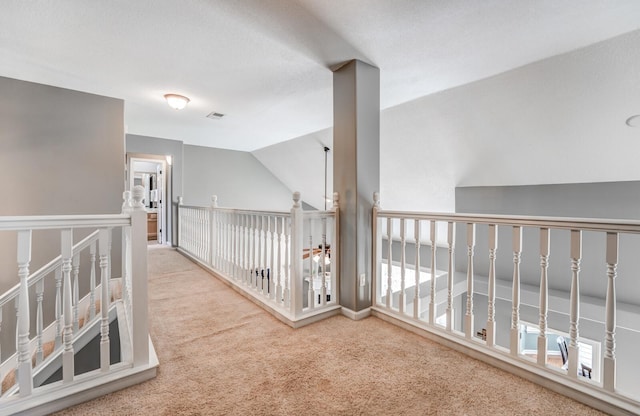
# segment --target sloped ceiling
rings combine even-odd
[[[640,3],[636,0],[490,0],[486,1],[364,0],[341,1],[309,0],[219,0],[180,2],[170,0],[29,2],[18,0],[4,0],[0,11],[0,75],[124,99],[126,103],[125,116],[128,133],[182,140],[189,144],[250,151],[328,128],[332,125],[331,65],[357,57],[381,68],[381,106],[385,109],[607,39],[640,28]],[[171,111],[162,100],[165,93],[180,93],[192,98],[189,106],[181,112]],[[226,115],[215,121],[204,118],[212,110]]]
[[[640,30],[578,50],[546,59],[495,76],[420,98],[382,111],[380,147],[381,157],[381,202],[384,209],[440,211],[455,211],[455,186],[516,185],[640,180],[637,158],[640,153],[640,129],[627,126],[624,120],[640,111]],[[300,191],[311,205],[321,204],[323,161],[322,143],[332,147],[331,128],[253,152],[256,157],[271,170],[291,189]]]

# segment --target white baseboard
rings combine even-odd
[[[356,321],[369,317],[371,314],[371,308],[367,308],[357,312],[347,308],[343,306],[341,309],[342,315],[343,315],[351,319]]]

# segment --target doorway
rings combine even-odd
[[[144,188],[144,196],[143,203],[147,212],[147,238],[149,242],[156,242],[160,244],[170,243],[170,228],[169,219],[167,213],[167,202],[170,197],[170,188],[167,183],[170,183],[170,174],[166,156],[162,155],[137,155],[127,154],[127,168],[126,189],[131,190],[134,186],[139,185]]]

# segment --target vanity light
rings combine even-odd
[[[176,94],[165,94],[164,97],[170,107],[176,110],[180,110],[186,107],[186,106],[190,101],[190,99],[184,96]]]

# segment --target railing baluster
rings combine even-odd
[[[615,280],[617,276],[618,250],[619,238],[617,232],[607,232],[606,237],[607,288],[605,306],[605,347],[603,367],[603,389],[614,392],[616,388],[616,361],[615,352],[616,344],[615,340],[616,324],[616,303]]]
[[[401,285],[399,297],[399,312],[401,315],[405,313],[406,305],[405,293],[406,287],[405,277],[406,271],[406,227],[405,218],[400,218],[400,226],[401,264],[401,273],[400,280]]]
[[[63,382],[66,383],[72,382],[74,377],[74,364],[73,335],[72,308],[72,290],[71,281],[72,259],[72,250],[73,242],[71,229],[66,229],[61,231],[61,246],[62,272],[64,284],[63,287],[63,308],[64,322],[63,341],[64,345],[63,356]]]
[[[513,226],[513,275],[512,298],[512,310],[510,336],[510,351],[513,356],[518,356],[520,349],[519,313],[520,305],[520,266],[522,246],[522,228],[519,226]]]
[[[455,271],[454,257],[455,237],[455,222],[448,222],[448,268],[447,291],[446,327],[447,331],[451,331],[453,328],[453,298],[452,294],[453,288],[453,279]]]
[[[20,299],[18,303],[17,329],[18,335],[17,343],[18,365],[17,369],[18,383],[20,391],[20,397],[26,397],[31,395],[33,390],[32,369],[29,347],[29,331],[30,322],[28,284],[27,279],[29,275],[29,266],[31,259],[31,250],[32,230],[18,231],[17,242],[17,252],[18,276],[20,281],[19,294],[16,300]]]
[[[239,239],[240,235],[239,230],[239,215],[236,213],[232,213],[232,225],[233,235],[232,233],[233,241],[233,266],[232,271],[234,280],[236,280],[238,276],[239,252]]]
[[[309,218],[309,234],[310,232],[309,239],[309,277],[308,300],[308,308],[313,309],[315,305],[314,288],[314,279],[313,275],[314,269],[313,262],[314,264],[313,257],[313,245],[312,226],[312,222]]]
[[[392,237],[393,222],[391,218],[387,218],[387,238],[388,244],[387,267],[387,282],[386,303],[386,307],[390,310],[393,306],[392,295],[392,247],[393,242]]]
[[[431,253],[431,263],[430,265],[431,269],[430,292],[429,315],[429,325],[435,325],[436,313],[436,252],[437,248],[436,243],[437,234],[436,227],[436,221],[430,221],[430,231]]]
[[[321,264],[321,270],[322,274],[321,279],[321,304],[325,306],[327,302],[326,277],[326,245],[327,221],[326,217],[321,219],[322,231],[321,240],[322,249],[320,258]]]
[[[270,259],[268,273],[268,291],[270,299],[275,299],[275,292],[274,288],[275,286],[274,282],[275,276],[274,269],[275,271],[275,264],[274,260],[275,248],[274,242],[275,238],[276,229],[275,216],[272,222],[272,217],[269,217],[270,241]]]
[[[474,291],[474,268],[473,264],[475,241],[475,231],[476,227],[474,223],[467,223],[467,246],[468,250],[467,281],[467,296],[465,322],[465,336],[468,340],[472,338],[474,331],[473,297]]]
[[[285,219],[280,217],[275,217],[275,228],[278,235],[277,238],[277,280],[275,294],[276,303],[281,304],[283,300],[282,295],[282,249],[284,229],[284,225]]]
[[[240,280],[243,278],[242,269],[243,256],[242,258],[243,241],[242,215],[243,214],[237,213],[235,214],[236,220],[236,250],[235,275],[235,280]]]
[[[78,332],[79,328],[78,314],[79,292],[78,280],[79,268],[79,255],[78,253],[73,256],[72,262],[73,278],[73,328],[74,334]]]
[[[62,339],[63,325],[62,318],[63,320],[62,309],[62,274],[61,267],[57,267],[55,271],[56,292],[55,305],[55,317],[56,321],[55,342],[55,349],[59,348],[62,344]]]
[[[266,215],[262,217],[263,221],[262,223],[263,231],[263,240],[264,238],[263,247],[263,263],[261,274],[261,291],[264,296],[268,298],[268,286],[267,275],[269,266],[268,262],[269,262],[268,246],[269,238],[269,216]]]
[[[36,365],[39,365],[43,360],[43,306],[42,308],[44,293],[44,279],[40,279],[35,285],[36,299],[37,304],[36,319],[36,336],[37,340],[36,355]]]
[[[109,318],[108,320],[109,304],[109,292],[110,276],[108,275],[109,253],[110,229],[99,229],[99,264],[101,272],[101,326],[100,357],[101,369],[104,373],[109,370],[110,362]]]
[[[493,224],[488,225],[489,241],[489,272],[488,281],[489,285],[488,292],[488,318],[486,332],[486,344],[491,347],[495,345],[495,331],[496,327],[495,318],[495,284],[496,286],[495,266],[496,252],[498,243],[497,230],[497,226]]]
[[[237,238],[236,249],[237,257],[236,255],[235,276],[235,280],[243,282],[244,278],[244,274],[243,272],[244,266],[243,262],[244,262],[243,252],[244,248],[244,232],[243,223],[244,215],[241,213],[236,213],[236,230]]]
[[[90,310],[89,318],[91,321],[95,317],[96,311],[95,286],[96,288],[96,275],[95,271],[96,261],[96,244],[94,241],[90,246],[90,301],[89,312]],[[127,270],[126,273],[127,277],[130,276],[130,259],[128,255],[129,251],[127,246],[125,249],[125,253],[127,253],[127,262],[125,266]],[[130,233],[125,235],[127,235],[126,245],[130,244]]]
[[[578,340],[579,338],[579,305],[580,301],[579,278],[582,249],[582,231],[578,230],[571,230],[571,263],[572,279],[570,297],[570,340],[568,348],[568,373],[570,377],[577,378],[578,374],[579,348]]]
[[[538,364],[543,366],[546,365],[547,357],[547,339],[546,335],[547,327],[548,301],[548,281],[547,277],[548,269],[548,260],[550,248],[550,234],[548,228],[540,228],[540,254],[541,264],[540,292],[539,313],[540,317],[539,322],[539,331],[537,350],[537,360]]]
[[[248,284],[248,273],[251,266],[251,254],[250,247],[251,237],[250,218],[251,218],[249,214],[245,214],[243,220],[244,227],[243,230],[244,235],[243,240],[244,247],[243,248],[244,255],[243,260],[243,276],[242,281],[245,285]]]
[[[415,254],[415,279],[414,302],[413,315],[414,319],[420,319],[420,310],[421,306],[420,297],[420,251],[421,246],[420,237],[420,220],[414,218],[414,232]]]
[[[257,237],[258,241],[257,258],[256,281],[256,288],[260,293],[262,289],[261,280],[261,272],[263,268],[262,258],[262,254],[263,228],[263,224],[264,218],[261,216],[257,216]]]

